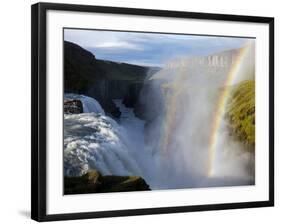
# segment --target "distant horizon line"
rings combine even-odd
[[[159,65],[161,64],[138,63],[127,61],[120,61],[116,60],[108,59],[97,57],[95,53],[90,49],[93,47],[84,47],[79,44],[75,42],[66,40],[64,38],[64,42],[68,42],[74,44],[75,44],[87,51],[89,51],[96,59],[101,60],[108,62],[111,62],[121,64],[126,64],[133,65],[137,66],[144,67],[152,68],[161,69],[168,65],[170,63],[168,62],[164,63],[166,64]],[[226,50],[212,52],[211,54],[201,55],[191,55],[185,54],[187,55],[181,55],[175,58],[175,59],[177,58],[178,59],[186,57],[205,57],[210,56],[214,54],[220,53],[226,51],[237,50],[242,48],[245,47],[245,46],[241,47],[235,48],[224,49]]]

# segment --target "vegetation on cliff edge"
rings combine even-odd
[[[251,80],[247,80],[240,83],[236,85],[230,90],[230,94],[227,105],[226,110],[226,116],[230,129],[234,135],[236,137],[247,145],[250,150],[254,150],[255,140],[255,81]]]

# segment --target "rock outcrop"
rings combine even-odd
[[[144,179],[138,176],[117,176],[111,175],[105,176],[101,175],[101,173],[96,170],[93,170],[80,177],[64,177],[64,194],[72,194],[95,193],[117,192],[140,191],[150,190],[149,186]]]
[[[83,106],[81,101],[76,99],[65,99],[64,102],[64,113],[67,114],[76,114],[83,113]]]
[[[127,91],[126,90],[126,94],[123,98],[123,102],[122,103],[127,107],[129,107],[134,108],[136,105],[139,99],[140,94],[141,90],[143,87],[143,83],[132,83],[134,84],[130,84]]]
[[[92,53],[73,43],[65,41],[64,44],[64,86],[65,92],[83,94],[87,95],[96,99],[102,106],[106,113],[116,117],[120,117],[120,112],[112,101],[114,99],[122,99],[126,98],[125,101],[127,106],[131,106],[135,105],[143,82],[150,68],[148,67],[141,66],[102,60],[97,59]]]

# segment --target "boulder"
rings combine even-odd
[[[64,102],[64,113],[69,114],[76,114],[83,113],[83,105],[81,101],[76,99],[65,99]]]
[[[138,176],[121,176],[109,175],[105,176],[101,175],[99,171],[95,170],[92,170],[82,176],[78,177],[64,177],[64,194],[74,194],[95,193],[118,192],[139,191],[150,190],[149,186],[144,179]]]

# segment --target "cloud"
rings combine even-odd
[[[95,46],[97,48],[113,48],[126,49],[141,50],[143,49],[139,46],[135,44],[129,42],[123,41],[116,42],[112,41],[107,41],[109,42],[104,42]]]
[[[90,51],[98,58],[108,60],[123,62],[146,65],[162,66],[169,61],[177,57],[191,55],[206,55],[225,50],[242,47],[249,39],[243,38],[222,37],[214,36],[182,35],[178,34],[164,34],[152,33],[130,32],[111,31],[91,30],[65,29],[64,35],[64,39],[73,42]]]

